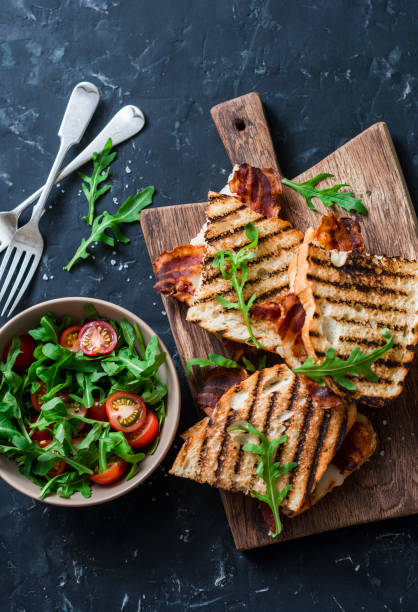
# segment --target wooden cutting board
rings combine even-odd
[[[418,470],[416,436],[418,437],[418,374],[416,362],[408,376],[405,392],[390,408],[377,410],[365,409],[379,435],[379,446],[371,461],[309,511],[293,519],[284,519],[284,531],[277,539],[271,539],[258,507],[257,501],[243,495],[220,492],[236,546],[240,551],[352,525],[418,513]],[[306,180],[320,172],[334,173],[337,181],[349,183],[355,194],[362,199],[369,212],[361,224],[367,250],[377,254],[395,255],[417,259],[416,216],[386,123],[377,123],[295,179]],[[279,168],[260,98],[255,92],[215,106],[211,113],[232,164],[247,162],[252,165]],[[205,219],[206,202],[143,210],[141,224],[151,259],[181,243],[188,243],[199,231]],[[206,357],[209,352],[225,353],[223,346],[215,337],[185,320],[186,306],[171,298],[162,297],[183,366],[193,357]],[[281,214],[302,230],[319,223],[319,213],[310,210],[301,196],[286,188]],[[202,371],[195,367],[187,380],[194,395],[199,387]],[[320,202],[314,201],[321,213],[327,210]],[[202,167],[210,161],[202,155]],[[213,189],[219,189],[224,185],[214,185]]]

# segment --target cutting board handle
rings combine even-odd
[[[216,105],[211,110],[211,114],[232,164],[248,163],[253,166],[264,167],[271,167],[276,170],[282,175],[274,149],[268,125],[266,119],[260,95],[254,92],[247,94]]]

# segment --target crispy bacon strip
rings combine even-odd
[[[305,319],[305,312],[303,306],[300,301],[299,297],[292,293],[290,293],[280,299],[280,316],[277,321],[277,330],[283,342],[291,345],[293,355],[300,358],[306,356],[306,352],[304,346],[301,333]]]
[[[308,390],[312,397],[314,403],[316,402],[324,409],[331,409],[341,405],[342,402],[340,397],[327,387],[325,386],[321,386],[307,377],[304,377]]]
[[[358,218],[350,218],[346,217],[342,218],[336,213],[332,213],[321,217],[320,223],[314,234],[315,241],[328,250],[350,251],[354,250],[359,251],[364,251],[365,247],[361,232]]]
[[[281,206],[280,203],[283,187],[279,176],[272,168],[257,168],[244,163],[235,171],[232,178],[229,182],[229,187],[232,193],[238,197],[250,208],[256,212],[270,218],[278,218]]]
[[[250,310],[250,316],[257,319],[273,321],[277,320],[281,314],[281,308],[279,303],[266,301],[266,302],[259,304],[254,305]]]
[[[376,448],[377,440],[376,434],[370,422],[360,412],[356,421],[343,442],[332,462],[339,470],[341,474],[350,474],[356,470],[369,458]]]
[[[245,369],[234,369],[228,368],[216,367],[207,371],[201,390],[197,396],[196,400],[197,406],[200,409],[210,417],[218,401],[226,391],[249,376]]]
[[[204,245],[196,245],[186,244],[177,246],[171,251],[164,251],[153,263],[154,273],[157,281],[153,288],[159,293],[165,295],[171,295],[180,301],[185,302],[189,304],[199,281],[201,270],[201,265],[204,249]]]

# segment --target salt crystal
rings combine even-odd
[[[128,165],[125,167],[125,171],[128,175],[129,174],[133,171],[132,170]]]
[[[116,264],[116,260],[112,259],[111,258],[110,262],[112,266],[115,266]]]
[[[44,273],[42,277],[42,278],[44,281],[48,281],[49,279],[47,275],[47,274]]]
[[[380,456],[384,456],[385,455],[385,451],[383,450],[380,451]]]

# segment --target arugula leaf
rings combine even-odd
[[[113,215],[105,211],[96,217],[93,222],[90,236],[87,239],[83,238],[80,245],[72,258],[63,269],[70,271],[74,264],[79,259],[86,259],[91,255],[87,249],[93,242],[101,242],[112,247],[115,245],[115,238],[119,241],[125,243],[130,242],[129,238],[123,235],[119,227],[119,223],[132,223],[138,221],[142,209],[151,204],[154,191],[154,187],[148,187],[134,196],[130,196],[120,207],[117,212]],[[114,237],[108,233],[109,230],[113,233]]]
[[[89,207],[87,216],[83,217],[90,226],[93,223],[96,201],[110,189],[110,185],[101,186],[102,183],[108,179],[110,169],[110,165],[116,157],[116,152],[111,151],[113,141],[109,138],[104,147],[101,153],[93,153],[93,172],[90,178],[81,172],[77,172],[83,181],[82,186],[83,192],[88,202]]]
[[[120,322],[120,327],[122,334],[123,337],[129,349],[133,349],[135,342],[135,335],[134,330],[132,326],[126,319],[122,319]]]
[[[69,317],[65,317],[61,324],[58,324],[54,315],[50,313],[48,313],[42,317],[40,323],[40,327],[34,329],[27,332],[38,342],[52,342],[58,345],[59,343],[59,336],[61,331],[70,324],[71,318]]]
[[[249,317],[249,311],[256,298],[255,292],[246,303],[243,293],[244,287],[248,278],[248,267],[247,262],[256,257],[256,252],[251,249],[256,249],[258,242],[259,229],[251,222],[246,224],[245,231],[247,237],[250,243],[241,248],[237,253],[223,250],[216,253],[213,263],[214,268],[219,268],[224,279],[229,280],[237,296],[237,302],[231,302],[219,295],[214,295],[218,302],[225,308],[241,310],[249,335],[248,342],[253,342],[256,347],[260,349],[262,347],[255,337],[253,333]],[[229,263],[228,267],[225,265]]]
[[[222,355],[210,353],[208,359],[202,358],[193,358],[187,362],[185,372],[187,376],[190,372],[191,369],[195,364],[201,367],[214,366],[229,368],[244,368],[249,372],[255,372],[257,368],[259,370],[264,369],[266,360],[266,355],[261,356],[257,367],[244,355],[241,359],[244,365],[241,365],[237,362]]]
[[[216,366],[228,368],[243,368],[236,361],[214,353],[209,353],[208,359],[200,358],[195,358],[188,361],[186,367],[186,376],[190,373],[192,366],[197,365],[201,367],[212,366]]]
[[[5,362],[0,362],[0,371],[2,375],[0,383],[0,391],[2,388],[4,383],[7,383],[12,390],[16,392],[19,388],[22,383],[22,379],[13,369],[16,360],[21,351],[21,343],[19,337],[14,337],[8,354]]]
[[[301,194],[306,200],[308,207],[314,210],[317,210],[312,202],[312,198],[316,197],[322,201],[326,206],[330,207],[336,204],[348,211],[354,210],[364,215],[367,214],[367,210],[360,199],[354,197],[353,192],[340,192],[340,188],[350,186],[347,184],[338,184],[328,188],[320,189],[316,189],[316,185],[326,178],[334,177],[334,174],[325,173],[321,173],[304,182],[298,183],[285,178],[282,179],[282,183]]]
[[[256,470],[257,475],[263,479],[266,485],[266,496],[254,490],[250,490],[251,494],[261,501],[267,503],[271,510],[275,521],[275,533],[269,532],[269,535],[274,538],[281,533],[283,527],[280,519],[279,510],[280,505],[292,487],[292,485],[288,485],[279,492],[276,485],[277,480],[283,475],[289,472],[297,466],[297,463],[293,462],[282,465],[275,459],[278,446],[287,441],[287,435],[282,435],[279,439],[268,440],[264,434],[258,430],[250,423],[241,421],[235,423],[227,429],[229,433],[240,431],[255,435],[259,438],[260,444],[246,443],[242,446],[242,450],[255,454],[259,456],[258,462]]]
[[[85,319],[88,321],[91,320],[99,320],[102,318],[95,307],[91,302],[87,302],[84,306]]]
[[[381,332],[386,342],[381,348],[373,350],[369,353],[363,353],[359,347],[355,347],[351,352],[348,358],[345,360],[335,356],[335,349],[331,347],[327,349],[325,357],[322,363],[314,364],[311,355],[307,358],[303,365],[297,368],[293,368],[293,372],[303,374],[307,376],[322,386],[325,386],[325,382],[324,377],[329,376],[333,378],[340,386],[348,390],[355,391],[356,387],[353,382],[346,378],[347,373],[356,376],[363,374],[368,381],[377,382],[379,379],[375,372],[371,371],[371,364],[375,362],[379,359],[393,347],[394,342],[393,337],[387,328]]]

